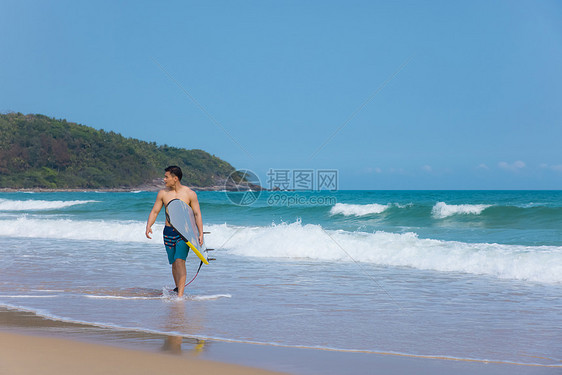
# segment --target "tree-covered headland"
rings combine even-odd
[[[0,188],[40,188],[61,189],[84,188],[98,189],[107,188],[132,188],[151,183],[154,179],[163,177],[163,169],[169,165],[179,165],[184,172],[183,183],[189,186],[204,187],[219,185],[234,171],[234,167],[219,158],[204,151],[195,149],[191,150],[159,145],[153,142],[147,142],[77,124],[36,114],[9,113],[0,115]]]

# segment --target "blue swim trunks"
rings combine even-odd
[[[186,260],[188,255],[189,249],[186,243],[179,234],[173,227],[169,226],[165,226],[163,232],[164,242],[168,256],[169,264],[173,264],[176,259],[181,259]]]

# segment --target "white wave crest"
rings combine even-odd
[[[145,222],[133,221],[126,222],[120,221],[107,221],[103,220],[95,221],[80,221],[65,219],[34,219],[23,216],[13,220],[0,220],[0,237],[33,238],[68,239],[81,240],[95,240],[125,242],[146,242],[150,240],[145,237]],[[163,226],[156,224],[153,228],[153,241],[162,241],[162,233]]]
[[[0,295],[0,298],[18,298],[16,299],[25,298],[51,298],[58,297],[58,295]]]
[[[199,295],[191,296],[190,299],[197,301],[201,301],[214,300],[222,298],[229,298],[233,297],[229,294],[217,294],[213,295],[203,295],[197,296]]]
[[[122,296],[102,295],[86,295],[83,297],[94,299],[107,299],[128,300],[145,300],[162,299],[165,297],[161,296],[154,297],[144,296]]]
[[[330,214],[333,215],[341,214],[345,216],[364,216],[372,214],[379,214],[391,207],[391,204],[384,205],[380,204],[365,204],[367,205],[353,204],[337,203],[330,209]]]
[[[488,208],[492,205],[479,204],[473,205],[469,204],[457,205],[450,205],[443,202],[438,202],[432,209],[432,214],[434,218],[445,218],[453,215],[460,214],[471,214],[478,215]]]
[[[226,250],[230,253],[241,256],[267,258],[307,259],[331,261],[357,261],[389,266],[404,266],[418,269],[488,275],[500,278],[524,280],[549,283],[562,283],[562,247],[548,246],[540,247],[481,243],[477,244],[427,239],[421,239],[414,233],[406,233],[400,234],[384,232],[368,233],[325,230],[319,225],[308,224],[304,226],[299,222],[289,224],[274,225],[267,227],[235,227],[226,225],[213,225],[206,227],[214,234],[206,239],[209,247]]]
[[[56,201],[34,200],[14,200],[0,199],[0,211],[29,211],[48,210],[52,210],[90,203],[96,203],[99,201],[89,200]]]

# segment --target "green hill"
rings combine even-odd
[[[40,115],[24,115],[20,113],[0,114],[0,188],[50,188],[55,189],[78,188],[132,188],[151,183],[154,179],[163,177],[163,169],[169,165],[179,165],[184,172],[183,183],[190,186],[205,187],[221,184],[234,169],[230,164],[202,150],[190,150],[158,145],[130,138],[126,138],[119,134]]]

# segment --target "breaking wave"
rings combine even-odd
[[[504,279],[517,279],[537,282],[554,283],[562,283],[562,247],[554,246],[537,246],[507,245],[488,243],[468,243],[419,238],[417,234],[411,232],[398,234],[380,231],[373,233],[336,230],[327,230],[316,224],[303,224],[298,221],[290,224],[272,225],[268,227],[238,227],[223,225],[213,225],[209,228],[214,235],[208,237],[207,243],[211,247],[219,248],[240,256],[264,258],[307,259],[327,261],[355,261],[387,266],[397,266],[410,267],[418,269],[488,275]]]
[[[385,205],[373,203],[364,205],[358,204],[353,204],[337,203],[330,209],[330,214],[333,215],[341,214],[345,216],[364,216],[374,214],[380,214],[392,206],[389,204]]]
[[[464,214],[464,215],[469,214],[477,215],[481,214],[485,210],[493,205],[477,204],[471,204],[453,205],[447,204],[443,202],[437,202],[432,209],[432,214],[434,218],[445,218],[453,215]]]
[[[62,239],[87,240],[118,241],[116,242],[142,242],[151,241],[146,238],[144,233],[146,224],[144,222],[134,221],[125,222],[121,221],[105,220],[94,221],[62,219],[42,219],[30,218],[22,216],[12,221],[2,220],[1,222],[9,223],[9,225],[0,224],[0,236],[23,238],[39,238]],[[153,225],[153,239],[161,241],[162,237],[161,233],[163,226],[159,225]]]
[[[326,261],[356,261],[388,266],[401,266],[429,270],[489,275],[501,278],[553,283],[562,282],[562,246],[532,246],[485,243],[469,243],[421,238],[414,232],[396,233],[377,231],[373,233],[338,230],[328,230],[317,224],[304,224],[297,221],[292,223],[274,224],[267,226],[238,226],[211,224],[204,227],[212,233],[206,236],[207,246],[241,256],[264,258],[308,259]],[[145,223],[138,221],[125,222],[119,221],[76,221],[64,219],[32,219],[21,217],[9,225],[0,225],[0,236],[34,238],[42,238],[128,242],[142,242],[160,245],[162,240],[162,226],[154,225],[153,230],[153,240],[149,240],[144,236]]]
[[[32,200],[14,200],[0,199],[0,211],[29,211],[52,210],[60,209],[90,203],[95,203],[98,201],[90,200],[82,200],[60,201]]]

